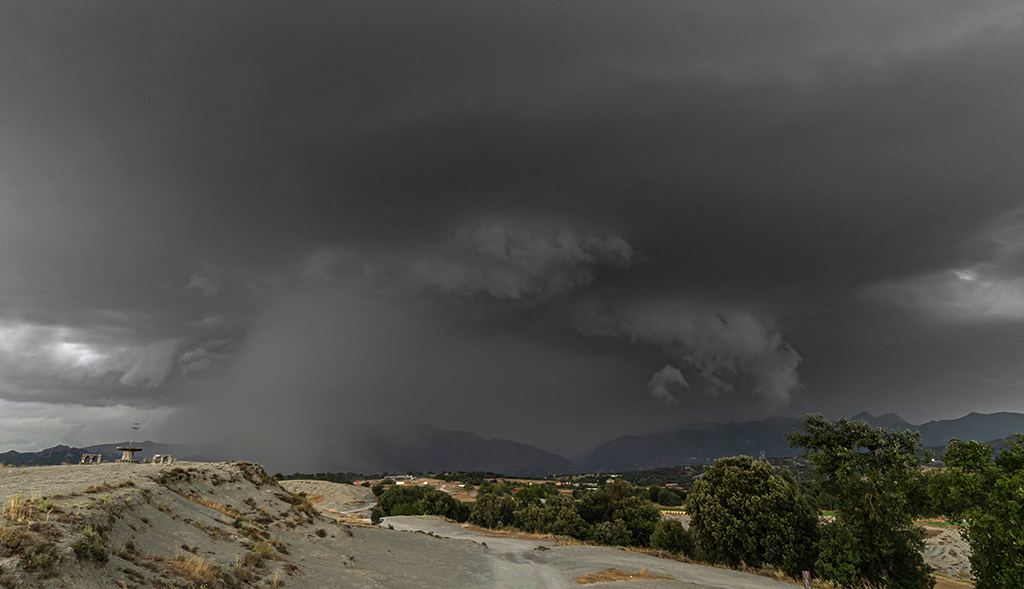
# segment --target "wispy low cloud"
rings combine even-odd
[[[737,377],[746,376],[754,380],[753,394],[778,402],[789,402],[801,385],[797,369],[802,357],[766,321],[747,311],[734,309],[724,310],[712,309],[684,301],[635,303],[611,309],[599,304],[586,304],[579,307],[575,320],[576,328],[587,336],[625,337],[635,342],[658,346],[684,364],[694,368],[703,380],[705,392],[713,395],[734,390]],[[673,397],[665,385],[672,383],[686,385],[682,373],[669,364],[647,384],[653,396],[664,399]]]
[[[1016,320],[1024,320],[1024,208],[999,217],[965,245],[982,253],[983,261],[968,266],[949,269],[922,276],[911,277],[903,280],[871,285],[864,290],[865,296],[888,303],[919,311],[934,319],[956,322],[974,322]]]
[[[934,318],[949,321],[991,321],[1024,319],[1024,278],[1010,278],[989,275],[983,268],[966,268],[966,269],[946,271],[893,283],[886,283],[870,286],[865,292],[867,296],[889,303],[921,311]]]
[[[78,383],[82,384],[115,377],[122,385],[156,387],[165,385],[172,375],[176,366],[180,340],[172,339],[139,346],[126,342],[112,341],[111,336],[99,337],[83,329],[0,320],[0,382],[30,382],[44,385],[48,382]]]
[[[486,294],[501,301],[558,296],[594,282],[599,267],[627,268],[633,259],[633,248],[621,237],[588,235],[569,230],[545,231],[500,224],[493,224],[459,232],[449,240],[413,249],[382,252],[364,252],[351,248],[321,249],[311,254],[300,267],[299,276],[318,282],[328,282],[345,273],[356,272],[384,292],[430,291],[442,294],[465,295]]]

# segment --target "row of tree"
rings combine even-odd
[[[1014,436],[996,457],[987,444],[952,440],[943,457],[948,469],[924,471],[925,456],[918,432],[894,431],[844,419],[833,422],[816,415],[805,417],[802,432],[790,434],[789,441],[813,467],[813,498],[788,470],[777,471],[767,462],[742,456],[717,460],[694,484],[686,498],[691,524],[689,530],[676,520],[663,520],[652,500],[669,505],[684,497],[664,487],[640,488],[618,481],[598,489],[567,495],[546,484],[515,489],[503,482],[483,482],[475,503],[462,503],[442,491],[418,485],[374,488],[380,497],[371,517],[376,524],[383,516],[432,514],[485,527],[560,535],[607,545],[650,547],[729,566],[776,567],[795,577],[806,570],[841,587],[931,588],[935,582],[922,556],[925,532],[915,521],[922,515],[942,514],[961,524],[972,551],[971,562],[978,589],[1024,588],[1024,436]],[[823,520],[814,501],[826,501],[835,515]]]
[[[972,551],[971,562],[978,589],[1024,588],[1024,437],[1016,435],[993,460],[991,448],[983,443],[952,440],[944,456],[948,469],[926,473],[921,467],[925,457],[918,432],[893,431],[847,420],[831,422],[820,416],[806,416],[802,432],[789,435],[791,446],[803,448],[803,455],[813,465],[815,480],[834,508],[834,517],[823,522],[788,470],[777,475],[769,464],[746,457],[718,459],[695,484],[687,500],[696,554],[704,560],[731,565],[775,566],[795,576],[803,569],[843,587],[871,587],[930,588],[935,582],[922,558],[925,530],[914,523],[916,518],[936,511],[961,524]]]
[[[599,489],[582,493],[579,498],[561,493],[552,487],[537,485],[515,489],[501,482],[484,484],[479,490],[474,503],[461,503],[442,491],[425,486],[394,486],[382,492],[371,514],[374,524],[389,515],[438,515],[459,522],[468,522],[483,527],[513,529],[534,533],[554,534],[609,545],[634,546],[651,546],[651,538],[661,519],[661,511],[648,499],[649,490],[636,488],[624,482],[616,482]]]

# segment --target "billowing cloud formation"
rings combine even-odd
[[[800,355],[761,319],[744,310],[712,310],[686,302],[664,302],[629,306],[611,311],[599,305],[587,305],[580,308],[576,318],[576,327],[587,336],[623,336],[637,342],[657,345],[697,369],[709,393],[714,394],[731,391],[735,387],[728,379],[735,375],[747,374],[754,379],[754,394],[779,402],[788,402],[800,385],[797,367],[801,360]]]
[[[673,385],[686,388],[690,388],[687,382],[679,369],[671,365],[666,365],[654,375],[648,383],[647,387],[653,397],[663,400],[667,403],[671,403],[677,400],[675,396],[669,391],[669,387]]]
[[[945,321],[995,321],[1024,319],[1024,209],[1019,209],[996,219],[967,242],[968,247],[981,252],[977,263],[899,281],[872,285],[864,291],[868,297],[924,312],[931,317]]]
[[[548,297],[567,294],[575,288],[593,283],[598,266],[628,268],[633,255],[633,248],[622,237],[585,235],[566,229],[548,232],[497,224],[460,232],[447,242],[413,250],[367,253],[349,248],[324,249],[316,251],[305,260],[300,269],[301,276],[325,283],[347,270],[356,270],[386,291],[426,290],[446,294],[470,295],[484,293],[501,300]]]

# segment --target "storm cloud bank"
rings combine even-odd
[[[83,443],[110,441],[93,427],[103,409],[165,441],[217,437],[227,423],[243,432],[280,432],[256,441],[287,459],[316,444],[311,421],[420,421],[567,450],[618,435],[774,413],[898,413],[916,423],[978,411],[1024,411],[1024,221],[1020,156],[1024,6],[1017,0],[970,5],[954,0],[840,3],[530,1],[510,3],[386,0],[368,3],[121,3],[0,4],[0,294],[0,403],[0,438],[25,446],[27,422],[38,424],[38,439],[54,440],[80,425]]]
[[[324,248],[312,253],[301,266],[300,276],[320,282],[329,282],[355,271],[381,294],[397,295],[428,291],[436,294],[471,296],[478,293],[489,295],[497,300],[544,299],[565,294],[592,283],[600,266],[623,270],[631,264],[633,249],[622,237],[584,234],[565,228],[539,229],[505,223],[486,225],[458,230],[455,235],[439,242],[419,244],[416,248],[389,248],[382,251],[351,246]]]
[[[753,394],[785,405],[801,386],[797,370],[802,358],[766,320],[744,310],[728,309],[717,310],[692,303],[674,301],[632,304],[612,309],[595,304],[582,307],[576,317],[576,327],[587,336],[624,337],[634,342],[657,346],[676,358],[679,363],[695,369],[704,382],[704,391],[712,396],[735,391],[735,377],[747,375],[753,379]],[[670,365],[662,369],[648,385],[655,397],[670,400],[675,398],[664,386],[671,381],[689,388],[679,370]]]

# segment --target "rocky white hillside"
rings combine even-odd
[[[476,545],[453,545],[444,549],[431,537],[380,530],[353,529],[318,514],[309,501],[282,488],[258,465],[243,463],[182,463],[166,467],[144,464],[107,464],[0,469],[0,497],[6,497],[0,531],[0,587],[336,587],[341,580],[350,587],[423,586],[415,580],[451,576],[460,581],[458,571],[439,567],[434,557],[458,561],[465,551],[484,551]],[[390,554],[403,553],[401,567],[389,565]]]

